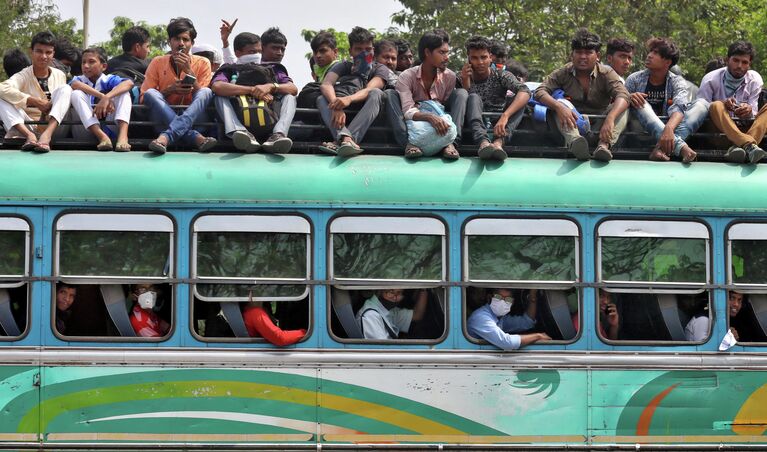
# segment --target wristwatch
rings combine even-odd
[[[279,87],[279,84],[275,82],[276,83],[273,83],[274,88],[274,92],[278,92],[277,91]]]

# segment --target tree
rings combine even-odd
[[[127,17],[118,16],[113,19],[114,26],[110,32],[110,40],[96,45],[105,48],[108,55],[111,57],[119,55],[123,53],[122,44],[122,36],[125,31],[134,26],[142,26],[150,33],[150,44],[151,48],[149,58],[165,54],[169,49],[167,41],[167,34],[165,25],[149,25],[144,21],[140,21],[135,23]]]
[[[6,0],[3,14],[0,14],[0,29],[5,30],[0,35],[0,49],[3,53],[8,50],[14,48],[28,49],[32,38],[38,32],[48,30],[52,32],[59,38],[65,38],[75,45],[81,45],[83,41],[83,31],[76,29],[76,23],[75,19],[62,20],[57,7],[52,0]]]
[[[605,42],[612,37],[625,37],[638,44],[634,70],[641,69],[644,56],[643,42],[654,36],[669,37],[679,45],[682,52],[680,64],[687,73],[687,77],[696,82],[700,80],[705,63],[716,55],[725,55],[728,43],[738,39],[749,39],[762,50],[767,46],[767,37],[763,34],[767,21],[762,4],[754,0],[714,0],[707,2],[695,0],[627,0],[620,2],[596,2],[588,0],[400,0],[404,9],[392,16],[393,23],[409,30],[410,42],[415,42],[426,31],[436,28],[444,28],[450,35],[455,54],[451,59],[451,67],[459,68],[466,57],[462,44],[471,36],[477,34],[505,42],[510,48],[510,56],[521,61],[530,68],[532,80],[539,79],[567,61],[569,53],[569,41],[577,28],[586,27],[601,36]],[[756,60],[754,70],[766,68],[762,62]]]

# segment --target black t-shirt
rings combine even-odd
[[[51,98],[51,95],[48,84],[48,77],[42,78],[37,77],[37,80],[42,90],[45,94],[48,100],[52,99]]]
[[[663,112],[663,105],[665,101],[666,89],[665,82],[660,85],[653,85],[648,81],[645,91],[647,95],[646,101],[649,103],[655,113],[660,116]]]
[[[366,81],[366,83],[370,82],[374,77],[378,77],[382,79],[385,85],[384,90],[392,83],[396,84],[396,77],[389,68],[382,64],[373,62],[373,67]],[[352,73],[353,61],[342,61],[333,65],[329,71],[337,74],[339,78],[353,74]]]
[[[123,54],[108,60],[106,74],[115,74],[125,78],[129,78],[135,82],[140,82],[144,79],[137,74],[145,75],[149,62],[148,60],[142,60],[129,54]]]

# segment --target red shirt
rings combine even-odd
[[[138,304],[135,304],[130,315],[130,322],[136,334],[142,337],[160,337],[165,335],[169,329],[169,324],[160,318],[156,313],[151,310],[142,309]]]
[[[243,308],[243,319],[249,335],[252,337],[262,337],[274,345],[283,346],[294,344],[303,338],[306,333],[306,329],[294,330],[282,330],[274,324],[265,310],[261,307],[252,306]]]

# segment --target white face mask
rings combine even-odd
[[[496,316],[501,317],[509,313],[511,308],[511,304],[502,299],[496,298],[495,297],[491,299],[490,306],[492,311]]]
[[[238,64],[242,64],[255,63],[259,64],[261,61],[261,56],[263,56],[259,53],[254,53],[256,54],[249,54],[243,55],[237,60]]]
[[[143,293],[138,296],[138,300],[139,306],[143,309],[153,309],[155,306],[157,297],[156,292],[150,291]]]

